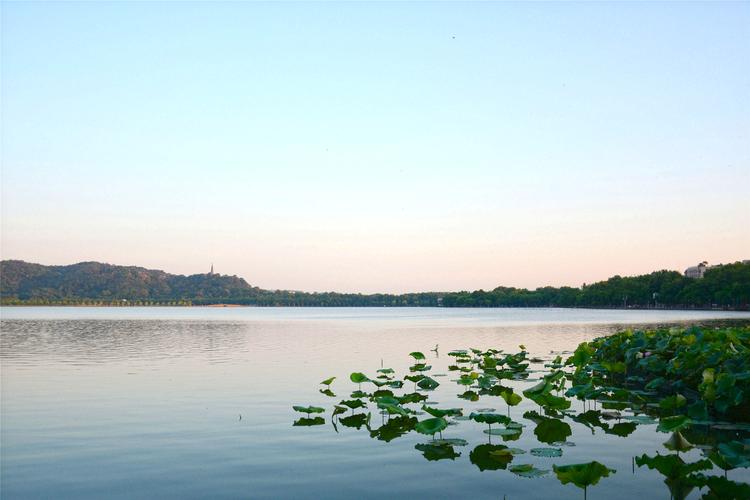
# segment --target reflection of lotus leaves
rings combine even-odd
[[[551,444],[558,441],[564,441],[568,436],[572,435],[572,431],[569,425],[566,423],[556,419],[549,418],[544,420],[538,424],[534,431],[535,434],[540,442],[548,443]]]
[[[417,419],[413,417],[396,417],[388,420],[388,422],[379,428],[370,431],[370,436],[382,441],[389,442],[399,437],[404,435],[413,430],[417,422]]]
[[[614,424],[609,430],[605,430],[606,433],[616,435],[622,437],[626,437],[636,430],[637,425],[633,422],[619,422],[621,423]]]
[[[482,471],[489,470],[497,470],[506,469],[508,464],[513,460],[513,453],[503,453],[500,451],[508,448],[503,445],[482,444],[477,446],[470,454],[470,461]]]
[[[319,417],[307,418],[304,417],[297,420],[293,423],[293,426],[313,426],[322,425],[326,422],[323,417]]]
[[[368,426],[370,418],[370,414],[364,414],[361,413],[342,418],[338,421],[343,425],[347,427],[355,428],[359,430],[363,426]]]
[[[429,461],[436,461],[446,459],[456,460],[454,459],[461,456],[461,454],[456,452],[450,444],[438,444],[431,443],[427,444],[416,444],[414,448],[422,452],[424,457]]]

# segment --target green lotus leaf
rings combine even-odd
[[[492,428],[488,429],[484,429],[483,431],[485,434],[497,436],[511,436],[516,435],[521,433],[521,429],[497,428]]]
[[[514,456],[512,453],[500,453],[501,450],[508,449],[503,445],[482,444],[475,447],[470,454],[470,461],[482,471],[489,470],[497,470],[506,469],[509,463],[513,460]]]
[[[416,360],[424,360],[426,359],[424,354],[421,352],[416,351],[414,352],[410,352],[412,353],[408,354]]]
[[[680,394],[676,394],[662,399],[659,403],[660,408],[667,410],[674,410],[683,407],[686,403],[686,398]]]
[[[501,449],[490,452],[491,455],[499,457],[503,455],[517,455],[527,453],[523,450],[518,448],[503,448]]]
[[[678,431],[674,431],[670,439],[663,443],[666,448],[670,450],[680,452],[687,451],[693,448],[693,445],[685,439],[683,435]]]
[[[468,351],[464,350],[453,350],[448,353],[449,356],[456,357],[462,357],[466,356]]]
[[[325,389],[325,390],[322,389],[318,391],[321,393],[329,397],[336,397],[336,394],[334,393],[329,389]]]
[[[458,408],[446,409],[443,410],[436,408],[423,405],[422,408],[424,411],[435,417],[456,416],[462,416],[462,409]]]
[[[355,383],[360,384],[366,382],[370,380],[367,376],[362,373],[358,372],[355,372],[350,374],[350,380]]]
[[[561,448],[556,448],[543,447],[539,448],[534,448],[529,451],[533,456],[544,457],[558,457],[562,456],[563,452]]]
[[[511,390],[511,392],[505,391],[500,395],[506,403],[510,406],[516,406],[522,401],[522,397]]]
[[[509,468],[510,472],[522,477],[533,478],[540,477],[546,475],[550,470],[537,469],[531,464],[518,464],[520,465],[513,466]]]
[[[409,368],[411,373],[412,372],[422,372],[429,371],[432,367],[431,365],[423,364],[415,364]]]
[[[407,416],[409,415],[409,411],[395,404],[378,403],[378,408],[385,410],[389,414],[394,415]]]
[[[319,417],[307,418],[304,417],[297,420],[293,423],[293,426],[315,426],[322,425],[326,422],[323,417]]]
[[[322,413],[326,410],[325,409],[320,407],[310,406],[304,407],[306,406],[292,406],[295,411],[309,414],[314,413]]]
[[[464,439],[458,438],[447,438],[445,439],[437,439],[431,442],[437,445],[443,445],[445,444],[453,446],[467,446],[469,442]]]
[[[702,498],[708,500],[745,500],[750,498],[750,484],[731,481],[724,477],[716,476],[706,476],[702,474],[696,474],[690,477],[693,483],[703,487],[708,487],[709,491]]]
[[[425,390],[433,390],[440,385],[437,381],[430,377],[423,377],[417,384],[418,387]]]
[[[496,424],[508,424],[512,421],[510,418],[504,415],[492,413],[481,413],[473,412],[469,415],[471,419],[479,423],[485,423],[489,425]]]
[[[323,385],[330,386],[330,384],[337,378],[334,376],[324,380],[319,384]]]
[[[433,435],[447,428],[448,424],[444,418],[440,417],[435,417],[418,422],[415,427],[415,430],[420,433],[429,435]]]
[[[388,386],[394,389],[399,389],[403,387],[403,382],[399,380],[394,380],[396,381],[390,381],[388,384]]]
[[[659,424],[657,430],[661,432],[673,432],[688,427],[692,424],[692,420],[688,417],[684,415],[680,415],[676,416],[666,417],[660,419]]]
[[[395,372],[393,369],[389,368],[382,368],[377,370],[378,373],[386,374],[386,375],[390,374],[394,374]]]
[[[419,393],[409,393],[402,396],[398,397],[398,399],[401,404],[414,403],[418,403],[427,400],[427,396]]]
[[[731,464],[734,468],[741,467],[750,467],[750,439],[746,439],[743,441],[733,441],[719,444],[718,451],[727,463]]]
[[[351,393],[350,396],[352,399],[356,399],[368,397],[368,394],[360,390],[356,390]]]
[[[635,415],[633,416],[625,416],[621,417],[625,420],[628,420],[640,425],[650,425],[658,423],[655,419],[646,415]]]
[[[455,452],[451,444],[437,444],[434,443],[418,444],[414,448],[422,452],[424,457],[429,461],[436,461],[446,459],[454,460],[462,454]]]
[[[366,405],[362,401],[358,399],[353,399],[355,400],[344,400],[340,402],[340,404],[346,406],[351,409],[355,409],[365,407]]]
[[[417,374],[413,375],[407,375],[403,378],[414,383],[418,382],[424,378],[425,378],[425,375],[421,374]]]
[[[480,395],[475,392],[470,390],[458,395],[459,398],[474,402],[479,400],[479,396]]]
[[[706,421],[709,419],[708,408],[706,402],[702,400],[698,400],[691,405],[687,408],[687,413],[690,418],[694,420],[702,421]]]
[[[332,414],[334,416],[345,413],[349,411],[349,408],[343,406],[335,405]]]
[[[589,486],[596,485],[601,478],[608,477],[611,473],[615,473],[616,471],[608,468],[602,464],[596,461],[587,463],[575,464],[560,466],[553,465],[553,469],[558,479],[563,485],[572,483],[580,488],[585,489]]]

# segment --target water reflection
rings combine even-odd
[[[4,498],[54,497],[59,498],[207,497],[300,498],[381,498],[385,496],[498,498],[580,498],[579,493],[561,486],[551,473],[536,479],[531,492],[526,477],[515,481],[479,470],[470,457],[478,445],[528,450],[523,459],[511,459],[505,474],[534,455],[539,469],[551,470],[552,459],[530,453],[539,446],[533,420],[515,441],[482,433],[486,425],[449,426],[444,432],[444,444],[412,431],[414,415],[357,417],[358,412],[348,408],[332,423],[330,417],[300,415],[298,426],[291,426],[289,401],[328,407],[354,390],[339,383],[352,372],[374,373],[385,366],[406,374],[414,363],[405,353],[423,351],[440,386],[429,394],[439,408],[463,407],[465,415],[493,406],[504,415],[509,410],[501,398],[489,406],[480,389],[455,385],[447,368],[449,350],[467,347],[514,350],[525,343],[531,356],[547,359],[580,343],[639,321],[696,320],[675,313],[668,317],[635,312],[536,310],[513,311],[373,310],[203,310],[199,309],[5,308],[0,312],[0,358],[2,405],[0,480]],[[564,418],[573,434],[548,446],[562,449],[567,460],[583,462],[594,456],[619,472],[606,480],[610,498],[649,497],[664,488],[662,474],[645,466],[634,469],[639,481],[632,481],[633,457],[665,450],[645,424],[621,438],[630,429],[602,417],[603,407],[598,415],[580,415],[581,421]],[[415,406],[423,404],[411,381],[401,391],[385,386],[381,389],[412,394]],[[537,406],[510,407],[510,417],[517,421]],[[503,383],[517,391],[542,375],[531,371],[529,382],[511,381]],[[699,448],[680,454],[687,462],[701,458]],[[683,434],[693,444],[702,443],[698,429]],[[339,376],[329,389],[318,383],[332,376]],[[728,479],[741,480],[743,471],[731,470]],[[496,462],[506,448],[493,448]],[[414,481],[414,477],[429,477],[429,483]],[[478,461],[487,447],[474,454]]]

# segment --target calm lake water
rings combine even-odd
[[[409,351],[424,351],[435,374],[447,373],[450,349],[491,347],[513,352],[524,343],[532,356],[551,358],[553,352],[573,350],[579,342],[637,325],[707,323],[714,320],[750,321],[750,313],[580,310],[562,309],[218,308],[5,308],[1,309],[0,359],[2,364],[0,484],[2,498],[459,498],[583,498],[582,489],[560,484],[552,473],[537,479],[520,478],[506,470],[480,471],[468,458],[474,446],[488,442],[482,425],[467,421],[448,428],[443,436],[469,440],[455,460],[428,461],[413,447],[430,439],[413,432],[387,443],[371,438],[367,431],[331,425],[330,407],[357,387],[347,379],[353,370],[372,375],[384,365],[408,373]],[[588,499],[669,498],[669,492],[657,472],[632,466],[632,456],[666,450],[660,445],[669,435],[656,433],[654,425],[640,426],[626,439],[567,420],[573,432],[561,458],[519,457],[513,463],[533,463],[542,468],[596,460],[618,471],[588,490]],[[442,407],[460,402],[466,413],[489,405],[486,397],[475,403],[455,399],[459,390],[449,373],[430,397]],[[326,406],[325,426],[293,427],[293,404]],[[534,423],[529,424],[519,439],[507,444],[527,450],[541,446],[533,434]],[[338,375],[331,388],[339,397],[333,400],[318,392],[320,380]],[[750,482],[748,468],[729,471],[730,480]],[[525,401],[511,412],[515,419],[536,406]],[[699,449],[682,455],[687,460],[701,457]],[[507,408],[500,398],[494,398],[499,414]],[[372,427],[381,425],[381,415],[373,414]],[[520,390],[530,383],[510,383]],[[430,351],[438,343],[439,354]]]

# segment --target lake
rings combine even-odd
[[[468,440],[453,460],[428,461],[414,446],[431,438],[414,432],[388,442],[372,438],[366,430],[331,425],[330,407],[358,387],[348,380],[351,371],[374,375],[381,366],[408,373],[411,351],[424,351],[435,374],[448,374],[429,398],[443,406],[462,406],[465,414],[491,405],[503,414],[507,408],[500,398],[470,402],[455,399],[459,391],[447,369],[450,349],[493,348],[514,352],[524,343],[530,355],[550,359],[557,353],[574,349],[578,343],[629,327],[750,320],[749,313],[710,311],[644,311],[557,309],[282,308],[120,308],[6,307],[1,309],[0,359],[2,372],[0,482],[2,498],[438,498],[583,498],[582,489],[560,484],[553,473],[534,479],[519,477],[506,470],[481,470],[468,458],[475,445],[503,440],[484,434],[482,424],[463,421],[445,430],[443,436]],[[533,463],[540,468],[596,460],[617,471],[588,490],[588,499],[670,498],[663,476],[650,469],[633,467],[632,456],[665,451],[661,444],[670,436],[655,431],[655,425],[640,425],[626,438],[593,429],[568,419],[572,434],[561,458],[518,456],[513,463]],[[291,405],[324,405],[325,426],[293,427],[299,416]],[[526,450],[541,446],[522,413],[537,406],[525,399],[511,414],[528,426],[512,446]],[[337,400],[320,393],[319,381],[337,375],[331,387]],[[729,471],[731,480],[750,482],[748,468]],[[370,426],[384,425],[385,418],[374,412]],[[702,457],[699,449],[681,454],[685,460]],[[530,383],[513,381],[519,391]],[[696,489],[688,498],[700,498]]]

